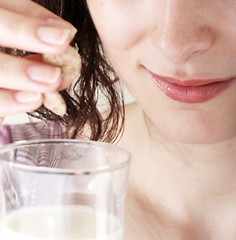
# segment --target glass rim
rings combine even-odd
[[[39,166],[27,165],[20,163],[11,162],[0,158],[0,166],[9,167],[7,168],[13,169],[30,172],[39,173],[65,174],[68,175],[82,175],[97,174],[103,172],[113,171],[124,167],[129,165],[131,161],[131,154],[126,150],[118,146],[114,145],[110,143],[95,141],[90,140],[70,139],[38,139],[36,140],[23,140],[12,143],[7,144],[0,147],[0,155],[5,153],[10,150],[16,149],[20,147],[29,146],[33,146],[37,144],[54,144],[65,143],[69,145],[83,144],[88,146],[90,145],[101,148],[113,149],[123,155],[124,155],[124,159],[116,163],[108,164],[104,164],[103,166],[92,169],[86,168],[81,169],[71,168],[59,168]]]

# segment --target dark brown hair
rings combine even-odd
[[[101,42],[93,23],[85,0],[33,0],[70,22],[77,28],[78,32],[71,45],[77,45],[82,59],[82,68],[80,77],[71,88],[60,92],[67,104],[67,113],[64,117],[60,117],[47,109],[43,106],[33,113],[28,113],[32,116],[49,120],[65,125],[67,130],[67,136],[70,138],[76,138],[82,134],[86,126],[89,126],[89,139],[94,140],[113,142],[121,135],[124,121],[124,103],[122,94],[118,79],[112,68],[108,63],[102,47]],[[107,104],[106,114],[102,114],[98,105],[101,93]]]

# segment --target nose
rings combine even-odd
[[[185,0],[167,0],[164,9],[160,14],[158,18],[158,25],[154,38],[154,44],[158,46],[163,55],[170,61],[174,63],[183,63],[187,61],[195,56],[199,56],[209,50],[213,44],[214,40],[214,34],[211,26],[207,19],[201,6],[197,6],[192,3],[197,1]]]

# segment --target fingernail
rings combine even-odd
[[[41,98],[41,93],[36,93],[23,91],[19,91],[14,94],[14,96],[16,101],[20,103],[25,103],[36,102],[40,100]]]
[[[75,34],[77,33],[77,29],[71,24],[69,22],[61,21],[63,20],[59,20],[52,18],[50,18],[45,21],[51,25],[58,27],[60,27],[69,28],[71,31],[70,36],[72,37],[70,38],[74,38]]]
[[[61,75],[61,69],[57,67],[54,67],[42,65],[29,65],[27,69],[27,73],[30,79],[37,82],[44,83],[53,83],[57,82]]]
[[[67,28],[64,28],[55,26],[43,25],[38,28],[37,34],[40,40],[46,43],[59,46],[65,44],[71,37],[71,30]]]

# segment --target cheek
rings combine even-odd
[[[121,51],[125,51],[131,48],[139,42],[145,35],[145,31],[147,31],[147,26],[144,20],[144,11],[141,11],[141,7],[134,4],[133,5],[129,4],[122,3],[118,5],[116,0],[112,2],[111,0],[107,1],[98,1],[89,0],[88,5],[92,18],[101,40],[105,49],[110,52],[110,51],[114,52],[117,50]]]
[[[221,23],[220,24],[222,31],[226,31],[233,35],[235,38],[236,36],[236,29],[235,25],[236,21],[236,2],[234,1],[233,1],[234,3],[230,6],[225,7],[223,2],[222,1],[222,5],[218,8],[221,9],[220,14]]]

